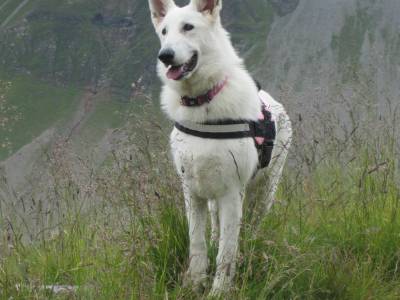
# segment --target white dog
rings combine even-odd
[[[177,123],[171,135],[171,145],[175,166],[182,180],[189,227],[190,245],[190,263],[186,275],[189,282],[196,286],[203,285],[207,277],[208,261],[206,247],[206,238],[207,207],[210,209],[213,238],[219,230],[219,248],[217,258],[217,269],[211,292],[215,294],[228,290],[234,277],[240,227],[241,223],[243,198],[246,186],[256,173],[260,163],[257,143],[262,144],[266,137],[257,137],[252,126],[259,120],[262,115],[262,100],[271,113],[271,120],[276,126],[276,134],[269,171],[269,187],[264,180],[266,191],[266,203],[268,208],[272,203],[287,155],[292,133],[289,119],[283,107],[263,91],[259,92],[256,85],[232,46],[229,36],[222,26],[220,20],[221,0],[192,0],[186,7],[179,7],[171,0],[149,0],[152,20],[161,42],[161,49],[159,53],[158,73],[164,84],[161,95],[161,102],[166,114]],[[265,178],[265,171],[257,173],[257,177]]]

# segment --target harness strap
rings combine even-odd
[[[211,122],[202,124],[190,122],[190,121],[181,122],[181,123],[176,122],[175,127],[179,130],[187,134],[202,138],[217,139],[234,139],[250,137],[254,137],[254,129],[253,122],[239,121],[223,120],[213,123]]]
[[[269,110],[260,93],[261,107],[261,113],[257,121],[241,120],[233,120],[229,119],[214,121],[208,121],[204,123],[195,123],[190,121],[176,122],[175,127],[182,132],[199,138],[218,139],[230,139],[253,138],[258,152],[259,162],[258,168],[261,169],[267,167],[271,161],[275,138],[276,138],[276,125],[273,119],[272,114]],[[226,82],[226,81],[214,88],[210,94],[205,96],[201,96],[196,98],[188,98],[182,97],[182,105],[189,106],[198,106],[211,101],[213,97],[221,91]]]

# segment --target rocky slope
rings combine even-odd
[[[395,0],[374,1],[344,0],[329,1],[303,0],[293,12],[282,17],[275,18],[268,36],[266,38],[267,47],[263,57],[263,66],[255,68],[257,73],[265,80],[270,90],[275,92],[285,85],[291,85],[296,92],[301,92],[306,96],[316,89],[328,89],[330,95],[335,96],[336,92],[359,84],[366,80],[381,101],[386,97],[398,102],[399,96],[399,84],[400,42],[400,20],[397,16],[400,12],[400,2]],[[307,109],[307,103],[298,103]]]

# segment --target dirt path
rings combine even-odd
[[[20,4],[16,7],[16,8],[5,20],[0,26],[1,27],[5,27],[13,18],[16,14],[31,0],[25,0]],[[4,4],[3,4],[4,6],[7,2]],[[2,5],[1,9],[3,7]]]
[[[87,90],[83,96],[82,100],[81,101],[69,128],[70,128],[66,135],[65,140],[65,142],[68,142],[81,126],[84,121],[88,117],[90,113],[93,109],[93,104],[94,98],[96,95],[98,93],[90,88],[87,88]]]

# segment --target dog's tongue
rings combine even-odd
[[[179,66],[175,67],[171,67],[167,72],[167,76],[168,78],[174,80],[178,80],[181,76],[182,78],[183,72],[184,74],[183,66]]]

